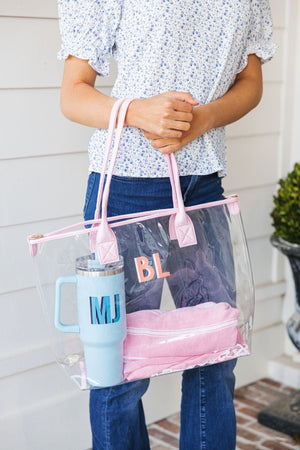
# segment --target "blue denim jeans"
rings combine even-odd
[[[184,371],[182,377],[180,450],[235,450],[236,426],[233,398],[235,379],[233,371],[237,360],[233,360],[213,365]],[[149,378],[112,387],[92,390],[90,394],[90,418],[93,437],[93,450],[146,450],[150,449],[142,402],[141,398],[149,386]],[[150,210],[172,207],[172,195],[170,183],[168,178],[137,178],[113,176],[111,184],[108,206],[108,216],[112,216]],[[185,205],[188,206],[223,199],[223,190],[220,179],[217,174],[203,176],[185,176],[180,178],[180,182]],[[96,173],[91,173],[88,182],[84,212],[85,221],[93,218],[95,208],[100,175]]]

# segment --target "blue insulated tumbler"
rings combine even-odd
[[[56,283],[55,327],[64,332],[79,332],[80,338],[83,343],[88,384],[97,387],[107,387],[121,383],[123,378],[123,342],[126,336],[126,317],[123,260],[110,264],[100,265],[94,254],[76,259],[76,275],[60,277]],[[60,319],[61,299],[61,286],[67,283],[76,283],[77,289],[78,325],[69,325],[61,323]]]

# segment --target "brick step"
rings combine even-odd
[[[237,445],[236,450],[248,450],[252,449],[263,450],[269,449],[276,450],[300,450],[300,442],[290,436],[259,424],[257,420],[258,413],[267,406],[289,394],[293,393],[294,389],[272,380],[268,378],[265,378],[236,390],[234,400],[237,419]],[[151,448],[151,450],[174,450],[179,449],[180,417],[178,413],[167,418],[154,423],[148,426]]]

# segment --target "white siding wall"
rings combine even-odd
[[[0,51],[2,58],[0,77],[0,117],[1,129],[0,178],[2,185],[0,192],[0,242],[1,250],[0,273],[0,396],[0,447],[9,450],[67,450],[83,450],[91,447],[88,414],[88,394],[80,392],[53,361],[52,355],[48,348],[48,336],[34,284],[33,273],[25,236],[34,232],[46,232],[79,220],[82,208],[88,167],[87,143],[92,130],[69,122],[61,114],[59,108],[59,88],[61,81],[63,64],[55,60],[60,41],[57,21],[56,0],[38,1],[0,0]],[[229,176],[225,183],[227,193],[237,191],[240,196],[257,289],[257,306],[253,346],[254,356],[241,360],[236,374],[239,385],[267,374],[267,361],[283,352],[282,297],[285,290],[283,262],[269,244],[271,229],[269,215],[272,205],[272,197],[282,165],[282,142],[283,136],[281,112],[286,101],[287,80],[284,65],[288,54],[285,42],[289,36],[287,32],[288,6],[296,1],[271,0],[275,25],[275,40],[282,44],[276,60],[264,67],[265,81],[264,99],[256,111],[228,129],[229,143]],[[147,417],[151,421],[179,409],[179,375],[156,378],[145,398]],[[98,87],[108,94],[115,74],[115,68],[110,79],[97,79]]]

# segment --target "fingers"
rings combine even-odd
[[[161,138],[180,138],[182,135],[182,131],[176,130],[178,129],[173,129],[162,127],[157,130],[158,136]]]
[[[184,112],[173,109],[171,109],[166,111],[165,111],[162,116],[163,119],[168,120],[172,120],[190,123],[193,119],[193,112]]]
[[[161,122],[161,127],[156,129],[157,133],[144,132],[146,138],[151,140],[155,139],[164,138],[179,138],[182,136],[182,132],[189,130],[191,126],[190,121],[173,120],[169,119],[162,119]],[[189,115],[188,117],[187,119],[189,119]],[[191,117],[192,119],[192,114]]]
[[[165,94],[172,97],[173,97],[184,102],[186,102],[192,105],[196,105],[200,103],[190,94],[191,93],[185,92],[170,91]]]
[[[193,106],[199,103],[188,93],[171,91],[169,93],[159,94],[148,99],[140,99],[135,102],[135,112],[134,116],[136,120],[132,120],[133,126],[137,126],[137,127],[161,138],[180,138],[182,134],[190,129],[193,118]],[[128,117],[128,123],[130,122]]]
[[[176,116],[176,120],[186,122],[191,122],[193,118],[193,113],[191,112],[185,112],[175,111]]]
[[[182,132],[174,130],[169,130],[169,132],[163,134],[168,134],[168,136],[163,136],[146,132],[145,133],[145,137],[149,140],[154,141],[152,140],[157,140],[162,139],[160,140],[171,139],[178,139],[182,137]]]
[[[193,105],[185,101],[176,99],[174,99],[176,98],[172,99],[172,106],[173,110],[186,113],[192,113],[193,109]]]
[[[151,146],[155,149],[164,154],[167,154],[172,153],[180,149],[181,147],[180,141],[177,139],[156,139],[151,142]]]
[[[146,132],[144,133],[146,138],[150,140],[157,139],[161,138],[157,135],[147,132]]]
[[[164,147],[166,147],[173,144],[177,143],[177,139],[169,138],[166,138],[162,139],[155,139],[151,141],[151,145],[153,148],[160,149]]]
[[[169,121],[169,128],[174,130],[187,131],[189,130],[191,125],[190,124],[189,122],[183,122],[175,120],[173,121]]]
[[[163,153],[168,153],[171,148],[173,152],[181,148],[181,143],[179,139],[173,138],[165,138],[163,139],[156,139],[151,141],[151,146],[156,149]]]
[[[175,132],[175,130],[183,132],[190,130],[190,124],[193,119],[193,107],[189,104],[183,101],[175,99],[167,99],[166,103],[165,103],[163,112],[160,118],[157,130],[152,130],[161,137],[179,137],[182,136]]]

